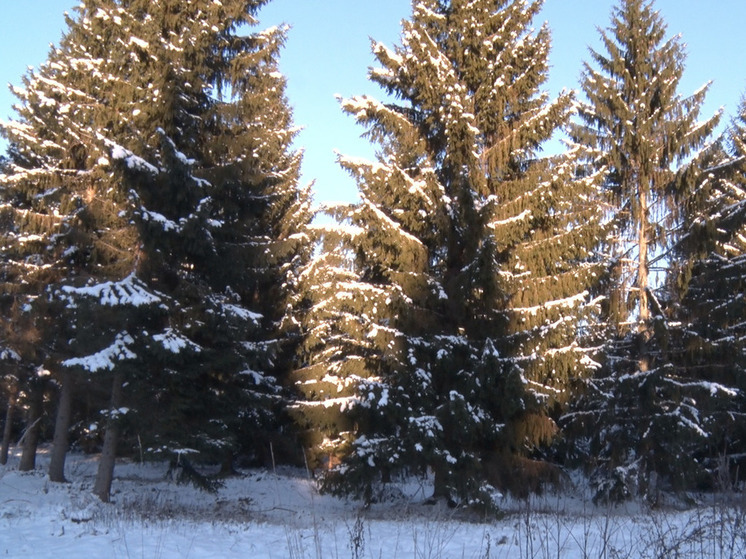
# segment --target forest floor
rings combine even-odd
[[[670,505],[654,510],[640,503],[598,507],[592,504],[588,490],[579,481],[559,492],[522,500],[504,498],[499,515],[486,520],[427,500],[431,489],[427,480],[413,480],[392,486],[385,499],[365,509],[360,502],[319,494],[315,481],[297,469],[251,470],[230,479],[214,494],[167,479],[167,463],[117,463],[111,504],[103,504],[91,492],[96,470],[96,457],[72,453],[67,460],[68,484],[51,483],[46,475],[47,453],[43,448],[37,459],[38,470],[27,473],[17,472],[18,455],[12,455],[7,466],[0,466],[0,557],[49,558],[229,559],[233,558],[350,559],[442,558],[505,559],[746,558],[746,499],[741,494],[688,496],[689,506]]]

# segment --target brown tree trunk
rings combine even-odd
[[[647,330],[650,314],[648,296],[647,290],[649,281],[648,262],[648,218],[649,211],[647,205],[647,198],[645,192],[641,192],[640,197],[640,208],[639,245],[639,255],[637,280],[639,292],[639,327],[640,331]]]
[[[22,437],[22,454],[19,466],[19,471],[32,471],[35,467],[35,461],[40,431],[40,427],[43,410],[43,388],[39,382],[30,388],[30,397],[27,424],[26,429]]]
[[[13,414],[14,414],[18,390],[16,384],[10,387],[6,412],[5,421],[3,432],[2,446],[0,449],[0,465],[7,465],[10,442],[12,434],[12,428]]]
[[[102,451],[100,456],[96,480],[92,492],[104,502],[109,502],[114,470],[120,427],[117,411],[121,407],[123,387],[123,373],[115,372],[113,378],[109,413],[106,422],[106,427]]]
[[[60,389],[53,441],[53,445],[50,459],[49,474],[50,481],[55,482],[66,482],[64,474],[64,466],[69,444],[68,441],[68,435],[71,419],[72,399],[73,393],[72,378],[70,372],[63,372],[60,377],[61,384]]]
[[[639,292],[639,313],[638,332],[640,339],[638,368],[642,371],[648,371],[649,365],[647,351],[647,342],[649,337],[650,307],[648,297],[649,274],[648,265],[648,246],[649,210],[646,192],[642,191],[640,195],[640,218],[638,246],[639,253],[637,281]]]

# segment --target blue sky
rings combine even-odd
[[[410,0],[274,0],[260,13],[261,27],[285,22],[292,26],[280,66],[288,78],[288,96],[293,107],[296,123],[304,128],[296,143],[305,149],[304,181],[316,180],[315,197],[318,202],[355,199],[355,185],[336,165],[334,150],[357,156],[372,157],[373,147],[359,137],[363,130],[340,111],[335,95],[381,94],[366,78],[367,68],[374,62],[370,50],[370,37],[391,46],[399,43],[400,21],[410,14]],[[746,45],[741,33],[746,16],[746,2],[742,0],[657,0],[655,4],[668,25],[669,35],[681,33],[688,52],[686,71],[680,87],[680,94],[689,95],[709,80],[714,81],[702,113],[708,116],[724,106],[727,118],[733,114],[741,97],[746,91],[746,58],[742,54]],[[57,42],[64,27],[63,12],[78,4],[77,0],[0,0],[3,6],[0,22],[0,82],[19,85],[27,66],[39,65],[46,58],[50,42]],[[546,0],[544,10],[536,26],[547,20],[553,32],[552,69],[547,89],[554,95],[564,88],[576,88],[582,62],[588,59],[587,47],[599,47],[597,27],[607,28],[614,0]],[[11,105],[14,99],[3,86],[0,90],[0,118],[6,119],[12,115]]]

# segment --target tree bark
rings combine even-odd
[[[646,191],[641,191],[639,196],[640,210],[640,218],[638,246],[639,253],[637,281],[639,292],[639,312],[638,333],[640,338],[639,357],[638,366],[640,371],[648,371],[649,363],[647,352],[647,344],[649,337],[650,307],[648,297],[649,274],[648,265],[648,245],[649,211]]]
[[[6,412],[5,421],[3,432],[2,446],[0,449],[0,465],[7,465],[10,442],[12,434],[12,423],[17,397],[17,386],[14,385],[10,387]]]
[[[73,389],[71,373],[63,372],[60,377],[61,384],[60,389],[57,413],[56,417],[52,451],[50,459],[49,474],[50,481],[55,482],[67,482],[64,473],[64,468],[66,456],[69,446],[69,441],[68,436],[71,417]]]
[[[441,499],[450,499],[450,492],[447,485],[447,477],[442,466],[438,466],[433,466],[434,476],[434,482],[432,499],[436,500]]]
[[[109,502],[114,470],[120,427],[117,411],[121,407],[123,387],[123,373],[115,372],[113,378],[109,413],[106,422],[106,427],[102,451],[100,456],[96,480],[94,485],[93,492],[103,502]]]
[[[639,292],[639,328],[641,332],[647,329],[650,316],[649,304],[647,291],[649,282],[648,263],[648,225],[649,212],[647,204],[647,197],[645,192],[641,192],[639,197],[640,209],[640,218],[638,246],[639,252],[637,281]]]
[[[43,408],[43,388],[40,384],[34,383],[30,389],[30,397],[27,424],[26,429],[22,438],[22,446],[23,450],[19,466],[19,471],[30,471],[34,469],[36,464],[35,461],[38,444]]]

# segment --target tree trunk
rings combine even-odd
[[[637,280],[639,292],[639,331],[643,331],[647,329],[650,316],[648,293],[647,294],[649,280],[648,275],[648,217],[649,211],[647,205],[647,198],[645,192],[641,192],[639,201],[640,205],[639,246],[639,252]]]
[[[7,465],[10,442],[12,434],[12,426],[13,416],[15,408],[17,396],[17,386],[13,385],[10,389],[9,393],[4,427],[3,432],[2,446],[0,449],[0,465]]]
[[[100,456],[96,480],[92,492],[104,502],[109,502],[114,470],[120,426],[117,410],[121,407],[122,397],[123,374],[115,371],[112,384],[111,399],[108,416],[106,420],[106,427],[102,451]]]
[[[647,344],[649,337],[650,307],[648,297],[649,274],[648,265],[648,245],[649,211],[646,192],[641,191],[639,196],[640,210],[640,218],[638,248],[639,252],[637,281],[639,292],[639,320],[638,324],[639,344],[639,357],[638,366],[640,371],[648,371],[649,365],[647,350]]]
[[[434,483],[432,499],[436,500],[441,499],[450,499],[450,492],[447,485],[447,477],[443,468],[443,466],[433,466],[434,476]]]
[[[50,481],[55,482],[66,482],[64,474],[64,468],[66,456],[68,449],[68,436],[71,419],[72,398],[73,394],[72,378],[70,372],[63,372],[60,377],[61,387],[60,387],[58,407],[56,417],[52,451],[50,459],[49,474]]]
[[[236,471],[234,465],[233,452],[229,449],[224,455],[223,461],[221,463],[221,468],[219,474],[222,477],[227,477],[236,475]]]
[[[43,411],[43,388],[40,384],[30,386],[30,397],[27,424],[26,429],[22,437],[22,446],[23,450],[19,466],[19,471],[32,471],[35,467],[35,460],[39,437],[41,420]]]

